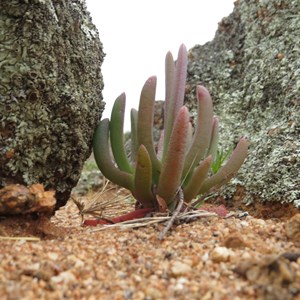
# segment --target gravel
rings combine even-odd
[[[242,218],[202,218],[191,223],[174,226],[163,241],[158,240],[158,235],[164,224],[159,224],[137,229],[110,229],[98,231],[90,227],[80,227],[81,219],[74,203],[69,202],[67,206],[60,209],[50,221],[9,218],[0,220],[0,299],[134,299],[300,299],[300,242],[298,236],[300,213],[285,222],[278,219],[263,220],[249,216]]]

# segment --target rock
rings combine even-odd
[[[237,233],[233,233],[231,234],[230,234],[224,238],[224,242],[223,242],[225,247],[228,248],[235,249],[240,248],[244,248],[248,246],[247,244],[244,240],[241,234]]]
[[[297,214],[287,221],[285,227],[287,237],[299,243],[300,243],[300,214]]]
[[[241,136],[247,136],[251,144],[248,158],[236,177],[224,192],[228,198],[233,195],[238,184],[245,188],[244,202],[248,204],[258,200],[262,202],[271,201],[292,203],[300,208],[300,192],[299,179],[300,157],[300,117],[300,100],[299,96],[300,80],[299,32],[300,28],[299,15],[294,13],[300,11],[300,2],[285,0],[281,1],[273,0],[266,1],[246,0],[235,1],[234,12],[220,22],[214,39],[202,46],[198,45],[189,51],[189,57],[186,104],[195,113],[196,103],[195,91],[196,85],[201,84],[208,88],[213,97],[215,113],[220,118],[220,147],[226,150],[237,142]]]
[[[60,273],[59,274],[59,275],[51,277],[50,283],[51,282],[53,284],[60,284],[75,283],[77,280],[74,274],[70,271],[64,271]]]
[[[294,299],[293,290],[298,291],[299,284],[295,281],[296,273],[291,264],[288,260],[281,256],[273,255],[264,256],[259,259],[254,259],[252,256],[249,260],[245,260],[238,265],[233,271],[244,277],[251,283],[255,283],[257,287],[258,299]],[[286,289],[284,288],[289,287]]]
[[[153,287],[150,287],[146,288],[146,297],[143,299],[161,299],[163,298],[162,295],[161,291],[158,289]]]
[[[53,191],[45,191],[43,186],[40,184],[34,184],[28,188],[22,185],[18,184],[12,184],[0,189],[0,216],[27,214],[51,215],[53,213],[54,207],[56,203],[55,194]]]
[[[229,260],[231,252],[230,252],[228,248],[224,247],[220,247],[218,246],[213,249],[211,253],[211,257],[212,261],[216,262],[217,263],[221,262],[225,262]]]
[[[172,273],[175,277],[182,276],[192,271],[192,270],[191,266],[185,263],[179,261],[175,261],[172,265],[171,267],[171,271]]]
[[[42,183],[46,189],[55,189],[57,198],[57,208],[65,204],[72,189],[78,181],[84,161],[90,156],[92,135],[103,111],[102,98],[103,81],[100,68],[104,56],[96,27],[92,23],[84,2],[79,0],[69,1],[13,1],[3,0],[0,4],[0,64],[1,68],[0,87],[0,137],[0,185],[4,186],[10,183],[18,183],[28,185],[35,183]]]
[[[79,180],[77,186],[72,191],[80,195],[86,195],[89,191],[99,189],[104,183],[104,178],[100,171],[94,170],[90,171],[84,171],[82,172]]]

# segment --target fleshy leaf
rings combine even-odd
[[[153,208],[155,203],[155,197],[152,191],[152,165],[151,160],[147,151],[144,145],[141,145],[138,150],[136,167],[135,176],[135,190],[134,195],[137,200],[142,204],[144,208]]]
[[[130,152],[132,162],[135,163],[138,149],[138,143],[137,130],[137,126],[138,112],[136,109],[132,108],[131,111],[131,154]]]
[[[157,194],[167,202],[168,206],[172,201],[177,191],[180,187],[181,183],[181,176],[184,165],[184,161],[188,130],[189,126],[189,114],[187,108],[183,106],[180,110],[175,123],[171,136],[170,141],[162,167],[159,183],[158,182]]]
[[[212,130],[212,134],[211,137],[210,144],[207,155],[212,155],[213,162],[217,154],[218,143],[219,137],[219,121],[217,117],[215,115],[213,118]]]
[[[155,101],[156,81],[156,77],[154,76],[148,79],[144,85],[141,94],[138,113],[138,123],[137,127],[138,143],[139,145],[143,144],[146,148],[148,152],[152,162],[153,174],[152,173],[154,182],[157,182],[159,177],[161,166],[160,162],[156,156],[153,139],[153,130],[154,108]]]
[[[187,66],[187,51],[185,45],[182,44],[179,50],[177,60],[175,66],[175,75],[172,74],[173,70],[171,66],[171,59],[167,54],[166,61],[166,66],[168,66],[168,77],[166,74],[166,78],[168,87],[166,95],[165,108],[166,113],[165,116],[167,116],[164,124],[165,126],[164,146],[163,157],[165,157],[168,145],[173,128],[175,121],[179,111],[183,105],[184,101],[185,87],[186,82]],[[173,78],[173,82],[171,84],[171,78]]]
[[[247,157],[248,146],[248,142],[245,138],[241,138],[226,164],[222,167],[218,172],[207,179],[205,181],[199,190],[198,194],[203,194],[209,191],[211,188],[216,187],[216,188],[228,182],[238,171]]]
[[[126,98],[125,93],[122,93],[115,101],[112,111],[111,115],[111,119],[109,127],[110,133],[110,138],[112,151],[116,162],[118,166],[121,171],[125,171],[131,173],[133,172],[132,166],[131,166],[126,153],[124,145],[124,137],[123,132],[124,120],[125,108]]]
[[[200,188],[207,176],[212,162],[212,157],[211,155],[206,158],[206,159],[202,161],[198,167],[195,170],[191,178],[186,186],[183,190],[184,194],[184,201],[189,202],[195,198],[198,194],[198,192]]]
[[[172,52],[168,52],[165,59],[165,94],[164,113],[164,120],[165,128],[168,121],[169,113],[170,109],[171,99],[173,93],[173,89],[175,73],[175,62],[171,53]]]
[[[110,153],[109,140],[109,119],[103,119],[99,124],[94,134],[93,141],[93,149],[95,160],[99,169],[106,178],[115,183],[133,192],[134,188],[133,179],[133,175],[127,172],[119,170],[115,165],[115,164],[112,160]]]
[[[188,178],[188,174],[193,171],[194,167],[198,164],[201,159],[203,159],[208,150],[211,138],[212,131],[213,115],[212,100],[209,93],[206,88],[199,86],[197,88],[198,112],[195,131],[192,144],[186,156],[184,169],[183,174],[183,178]]]

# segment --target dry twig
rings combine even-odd
[[[159,240],[163,240],[166,234],[170,229],[174,222],[178,216],[182,208],[184,202],[184,198],[182,189],[180,188],[178,191],[178,192],[175,197],[178,197],[178,203],[176,208],[173,213],[171,218],[170,219],[167,223],[165,227],[160,233],[158,238]]]

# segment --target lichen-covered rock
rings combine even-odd
[[[214,40],[202,46],[196,46],[189,51],[188,79],[186,104],[195,111],[195,85],[200,84],[206,85],[214,99],[215,114],[220,117],[221,147],[227,148],[232,145],[243,135],[247,136],[251,143],[249,157],[231,186],[224,192],[230,197],[238,183],[246,189],[245,203],[250,203],[255,200],[289,202],[300,207],[300,104],[300,45],[299,41],[300,27],[300,2],[291,0],[241,0],[235,2],[234,12],[220,22]]]
[[[22,183],[26,184],[43,183],[45,187],[55,189],[58,200],[57,207],[65,204],[72,189],[77,184],[84,161],[90,156],[92,135],[103,110],[102,97],[103,82],[100,68],[104,56],[98,34],[86,9],[84,0],[51,0],[47,1],[37,0],[28,1],[22,0],[1,0],[0,5],[0,160],[0,177],[2,186],[11,183]]]

